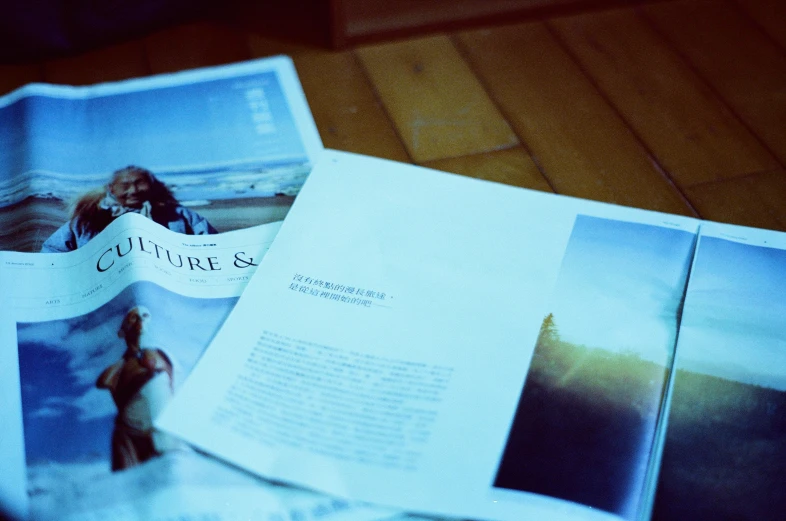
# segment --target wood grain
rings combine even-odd
[[[786,56],[780,47],[734,5],[726,1],[710,0],[682,0],[645,5],[642,9],[655,25],[693,65],[749,127],[770,149],[778,158],[782,164],[786,164],[786,72]]]
[[[104,82],[121,80],[149,75],[151,71],[146,57],[144,45],[138,40],[102,48],[77,55],[45,62],[43,67],[45,82],[73,85],[86,85]]]
[[[501,19],[505,16],[521,18],[524,14],[538,9],[551,8],[581,3],[582,0],[431,0],[403,0],[372,2],[365,0],[344,0],[341,5],[346,23],[346,38],[350,39],[358,37],[401,33],[421,27],[431,28],[455,25],[463,22],[465,26],[477,27],[477,20]]]
[[[225,64],[249,59],[251,55],[247,46],[245,34],[223,24],[207,22],[196,22],[160,31],[149,36],[144,40],[151,69],[156,73],[171,72],[194,68]]]
[[[266,57],[283,54],[292,57],[310,53],[322,56],[330,56],[331,52],[320,46],[311,43],[287,40],[283,40],[279,38],[272,37],[264,33],[259,33],[253,30],[250,30],[245,33],[248,48],[252,57]]]
[[[382,102],[395,125],[411,157],[420,162],[507,148],[519,144],[516,136],[447,37],[438,36],[359,48],[356,51]]]
[[[542,23],[529,23],[460,33],[458,39],[468,58],[554,188],[558,193],[632,206],[682,214],[693,214],[692,210],[616,112],[611,108],[551,35]]]
[[[526,188],[549,192],[554,192],[545,178],[525,150],[520,147],[510,149],[426,162],[423,166],[475,178]]]
[[[282,53],[292,55],[323,141],[329,147],[402,161],[414,161],[430,167],[487,180],[592,199],[683,214],[700,213],[703,218],[786,231],[786,30],[786,2],[775,0],[671,0],[612,11],[595,11],[576,16],[382,44],[341,52],[329,52],[312,39],[267,30],[278,22],[245,16],[230,24],[219,21],[190,23],[129,42],[62,59],[19,65],[0,65],[0,94],[32,81],[87,84],[224,63]]]
[[[307,46],[279,42],[251,34],[249,38],[249,46],[253,56],[269,56],[274,54],[285,53],[291,56],[295,64],[297,72],[323,143],[326,147],[406,162],[410,159],[391,122],[378,100],[359,63],[351,51],[333,52]]]
[[[0,65],[0,95],[6,94],[28,83],[43,81],[43,69],[39,64],[33,63],[34,64],[10,65]]]
[[[742,178],[727,180],[689,188],[686,193],[698,210],[703,218],[716,221],[775,230],[786,231],[786,174],[786,170],[781,169]]]
[[[765,31],[770,37],[777,41],[782,48],[786,50],[786,3],[782,0],[734,0],[743,8],[746,13],[756,21]]]
[[[778,168],[777,161],[658,34],[631,8],[553,20],[549,22],[586,72],[599,87],[679,186],[683,187]]]

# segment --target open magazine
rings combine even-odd
[[[155,222],[184,233],[224,232],[282,219],[323,147],[290,58],[281,56],[228,65],[83,87],[30,84],[0,98],[0,250],[61,252],[74,250],[99,232],[111,219],[127,211],[148,214]],[[140,181],[146,182],[149,206],[143,208],[127,195]]]
[[[39,520],[204,520],[258,519],[268,521],[379,519],[394,514],[389,510],[369,508],[342,500],[266,482],[208,457],[167,434],[153,430],[150,422],[178,388],[236,301],[280,227],[278,222],[212,236],[183,236],[133,212],[115,220],[91,242],[76,251],[59,254],[0,252],[0,286],[5,300],[0,331],[0,397],[4,419],[0,428],[0,505],[22,517]]]
[[[263,476],[336,495],[426,514],[512,521],[524,519],[779,519],[786,510],[786,297],[782,290],[786,268],[786,235],[529,191],[372,158],[327,150],[310,176],[269,251],[226,321],[156,425],[225,460]]]

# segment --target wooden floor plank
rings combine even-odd
[[[325,146],[332,148],[406,162],[411,160],[390,119],[377,99],[356,58],[351,52],[327,55],[311,54],[296,56],[295,63]],[[326,80],[330,82],[331,88],[325,89]]]
[[[681,0],[677,1],[648,4],[642,7],[647,16],[674,44],[728,103],[731,107],[766,144],[782,163],[786,164],[786,77],[786,55],[779,46],[729,2],[714,0]]]
[[[11,65],[0,65],[0,95],[6,94],[28,83],[43,81],[43,69],[38,63],[33,64]]]
[[[744,178],[727,180],[689,188],[687,194],[704,219],[755,227],[786,231],[786,170],[781,169]]]
[[[327,50],[323,47],[311,43],[290,41],[270,36],[264,33],[259,33],[251,29],[246,31],[246,38],[248,47],[252,57],[267,57],[277,55],[287,55],[291,57],[307,54],[313,54],[323,56],[330,56],[331,51]]]
[[[432,161],[424,163],[423,166],[470,177],[548,192],[553,192],[547,181],[525,150],[521,146],[510,149]]]
[[[103,82],[121,80],[149,75],[151,71],[145,53],[144,47],[140,39],[102,48],[77,55],[53,60],[44,63],[44,77],[47,82],[74,85],[85,85]]]
[[[252,55],[261,57],[282,53],[290,55],[294,62],[316,124],[325,147],[406,162],[410,159],[391,122],[375,96],[373,90],[356,58],[351,51],[339,52],[326,51],[314,47],[282,43],[252,34],[248,38]]]
[[[325,50],[330,49],[330,8],[325,0],[296,0],[298,1],[246,2],[234,2],[233,8],[222,13],[219,18],[236,30],[255,35],[268,44],[278,48],[308,48]],[[290,52],[277,49],[276,54]]]
[[[693,214],[692,210],[676,189],[660,171],[638,140],[541,23],[522,24],[460,33],[458,39],[468,58],[554,188],[558,193],[632,206],[682,214]]]
[[[249,59],[251,55],[247,45],[245,33],[235,30],[231,27],[217,22],[195,22],[163,30],[149,36],[144,40],[151,69],[156,73],[162,73],[235,62]]]
[[[751,17],[762,26],[769,36],[778,42],[781,47],[786,51],[786,3],[782,0],[735,0],[744,10]]]
[[[770,170],[778,167],[777,161],[669,46],[633,9],[620,9],[553,20],[549,22],[582,66],[680,187]]]
[[[433,168],[513,185],[688,215],[696,208],[704,218],[786,231],[786,55],[784,23],[786,4],[777,0],[671,0],[629,10],[589,13],[575,17],[377,45],[343,52],[326,51],[313,42],[252,35],[254,26],[233,28],[218,21],[194,23],[159,32],[139,40],[40,64],[0,65],[0,93],[32,81],[85,84],[285,53],[292,55],[325,146],[399,160],[419,162]]]
[[[517,138],[447,37],[436,36],[393,43],[362,47],[356,51],[375,88],[392,119],[410,154],[416,162],[421,162],[507,148],[518,144]]]

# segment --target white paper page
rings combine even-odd
[[[189,236],[173,232],[137,214],[128,213],[113,221],[97,238],[78,250],[62,254],[35,254],[15,252],[0,252],[4,294],[10,300],[16,320],[40,320],[74,316],[85,310],[93,309],[126,287],[130,281],[147,280],[184,295],[208,298],[235,296],[240,294],[281,226],[281,222],[270,223],[247,229],[207,236]]]
[[[185,236],[168,230],[136,214],[126,214],[110,224],[98,238],[81,249],[65,254],[38,254],[0,251],[0,284],[4,309],[0,326],[0,397],[4,419],[0,424],[0,458],[3,471],[0,475],[0,506],[17,515],[27,511],[27,476],[24,446],[22,402],[20,392],[19,354],[17,348],[17,322],[34,322],[55,321],[84,315],[110,300],[135,281],[146,280],[176,294],[199,298],[220,299],[239,295],[278,231],[281,222],[271,223],[244,230],[209,236]]]
[[[391,514],[391,510],[372,508],[313,493],[273,485],[189,450],[172,452],[120,472],[110,472],[107,450],[114,407],[108,393],[92,384],[105,365],[115,360],[123,341],[116,336],[119,319],[110,310],[119,306],[121,314],[128,310],[127,300],[148,306],[154,316],[149,332],[165,348],[175,366],[174,383],[178,386],[246,284],[280,227],[280,222],[212,236],[186,236],[172,232],[134,213],[116,219],[96,240],[74,252],[62,254],[36,254],[0,252],[0,284],[5,310],[0,319],[0,403],[4,418],[0,425],[0,511],[24,518],[27,511],[37,519],[228,519],[252,518],[273,521],[324,519],[366,520]]]
[[[582,515],[599,519],[616,517],[608,513],[541,495],[491,489],[513,415],[567,245],[578,214],[647,224],[692,235],[698,227],[695,220],[533,192],[361,156],[327,150],[305,185],[274,244],[234,310],[175,401],[160,418],[160,426],[232,462],[266,476],[292,481],[335,494],[418,511],[490,519],[554,518]]]

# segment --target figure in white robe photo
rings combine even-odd
[[[151,317],[149,310],[142,306],[132,308],[126,315],[117,334],[125,340],[127,347],[121,359],[105,369],[97,379],[96,387],[110,391],[118,411],[112,436],[112,471],[126,469],[169,451],[180,448],[182,444],[175,438],[153,428],[153,421],[171,398],[174,390],[172,360],[162,349],[142,346],[142,338]]]

